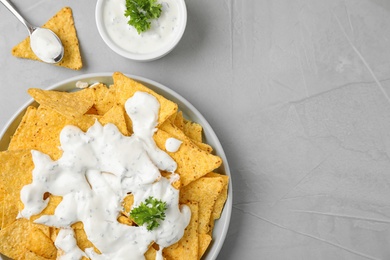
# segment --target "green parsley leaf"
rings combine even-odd
[[[152,230],[158,227],[160,224],[157,220],[164,220],[166,215],[165,214],[167,207],[166,202],[161,201],[154,198],[150,196],[150,197],[143,202],[137,207],[132,209],[130,213],[131,219],[139,226],[147,224],[147,230]]]
[[[157,0],[126,0],[126,10],[124,15],[127,17],[130,17],[128,24],[136,28],[138,34],[147,31],[150,27],[151,24],[150,20],[159,18],[161,14],[162,10],[162,5],[157,3]]]

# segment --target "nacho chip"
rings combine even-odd
[[[35,88],[29,88],[28,92],[40,105],[45,106],[52,109],[56,111],[67,118],[72,119],[79,117],[83,115],[93,106],[94,100],[94,93],[92,89],[87,89],[80,91],[70,93],[61,91],[48,90],[44,90]]]
[[[31,224],[27,241],[26,249],[34,253],[39,256],[50,259],[55,259],[57,255],[57,250],[53,242],[42,230],[37,224],[32,224],[31,222]],[[47,230],[49,230],[48,226],[47,228],[46,226]]]
[[[186,228],[183,236],[178,242],[171,246],[163,249],[163,256],[169,259],[178,259],[176,260],[187,259],[189,260],[194,259],[199,259],[198,255],[199,253],[199,239],[198,232],[199,210],[199,206],[197,202],[191,202],[189,201],[185,204],[190,207],[191,211],[191,219],[189,224]]]
[[[51,29],[60,39],[64,47],[64,56],[62,60],[58,63],[56,65],[64,67],[75,70],[78,70],[82,68],[82,60],[80,52],[79,45],[73,18],[72,10],[68,7],[64,7],[46,23],[41,27]],[[21,42],[12,49],[12,54],[17,57],[41,61],[32,51],[30,45],[30,37],[28,37]]]
[[[228,188],[229,176],[220,174],[213,172],[209,173],[204,177],[212,177],[210,178],[217,177],[221,177],[223,181],[223,188],[215,203],[214,208],[212,214],[212,218],[215,219],[219,219],[221,215],[224,205],[227,199],[228,193]]]
[[[0,252],[4,255],[12,259],[23,259],[27,244],[29,233],[31,223],[26,219],[18,219],[8,226],[0,230]]]
[[[99,122],[103,125],[108,124],[106,123],[111,123],[117,126],[119,130],[123,135],[128,136],[130,135],[127,126],[125,119],[125,111],[123,107],[124,106],[114,105],[111,109],[104,114],[99,120]]]
[[[87,115],[72,119],[69,119],[53,110],[43,106],[39,106],[38,109],[30,106],[25,116],[23,117],[22,122],[17,129],[9,144],[9,150],[34,149],[50,155],[53,160],[57,159],[62,155],[62,151],[60,148],[60,141],[59,137],[62,130],[66,125],[74,125],[85,131],[95,123],[96,116]]]
[[[183,130],[183,131],[187,136],[196,141],[202,143],[202,135],[203,129],[201,125],[197,123],[187,120],[184,119]]]
[[[104,84],[100,83],[92,87],[94,94],[95,97],[94,102],[94,107],[96,108],[97,114],[102,115],[103,115],[112,108],[116,101],[115,100],[115,93],[113,89],[109,88]]]
[[[158,123],[160,125],[178,110],[177,104],[171,101],[160,95],[138,82],[132,79],[127,77],[123,74],[119,72],[115,72],[113,75],[114,84],[111,88],[116,91],[116,99],[119,104],[124,105],[128,98],[132,97],[136,91],[141,91],[146,92],[152,95],[157,99],[160,104]]]
[[[211,215],[216,201],[223,188],[223,179],[219,177],[211,178],[203,177],[189,184],[181,189],[180,198],[180,203],[184,204],[190,201],[195,201],[199,203],[199,228],[198,232],[201,234],[210,233],[210,228],[209,224],[212,217]]]
[[[166,132],[162,130],[158,130],[154,136],[154,140],[159,148],[165,151],[175,160],[177,164],[177,168],[176,172],[180,175],[182,187],[183,186],[187,185],[191,182],[198,179],[206,174],[211,171],[217,168],[221,165],[222,161],[220,157],[211,154],[202,150],[190,141],[182,140],[183,142],[177,152],[170,152],[166,151],[165,146],[166,140],[172,136]]]
[[[0,212],[0,219],[1,229],[6,227],[15,222],[17,216],[21,206],[23,205],[20,199],[19,193],[24,185],[31,183],[32,179],[31,173],[34,167],[30,150],[23,150],[21,151],[6,151],[0,152],[0,183],[2,183],[4,187],[5,195],[3,202],[2,212]]]
[[[128,215],[134,202],[134,198],[132,194],[128,194],[123,200],[123,204],[122,202],[123,208],[123,214],[124,214]]]
[[[199,257],[201,258],[204,254],[209,246],[212,240],[212,239],[211,235],[202,233],[203,234],[199,234]]]
[[[26,250],[24,253],[24,258],[22,259],[31,260],[43,260],[54,259],[52,258],[46,258],[42,256],[38,255],[35,253],[29,250]]]
[[[193,142],[197,146],[201,149],[209,153],[211,153],[213,149],[212,148],[210,145],[203,143],[197,141],[192,139],[185,134],[182,130],[169,120],[167,120],[160,126],[160,130],[161,129],[168,133],[173,137],[180,140],[184,140]]]
[[[87,248],[94,248],[94,250],[96,253],[100,253],[100,251],[94,246],[92,242],[89,241],[84,229],[84,226],[82,222],[78,222],[72,225],[72,230],[73,228],[74,232],[78,247],[82,250],[84,251]]]
[[[175,125],[181,130],[185,129],[184,128],[184,119],[182,111],[178,111],[173,121],[174,125]]]

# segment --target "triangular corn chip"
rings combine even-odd
[[[181,184],[184,186],[195,180],[196,180],[217,168],[221,165],[222,161],[220,157],[214,155],[202,150],[190,141],[186,140],[181,140],[182,144],[177,152],[167,152],[165,146],[166,140],[173,136],[160,129],[154,134],[154,139],[156,143],[159,148],[165,151],[175,160],[177,164],[177,168],[176,172],[180,175]]]
[[[203,177],[193,182],[186,186],[181,189],[180,198],[180,203],[186,203],[189,201],[197,201],[199,204],[199,233],[210,233],[210,228],[209,224],[212,216],[212,212],[216,201],[223,188],[223,182],[222,178],[218,177],[212,178]]]
[[[72,10],[68,7],[64,7],[46,23],[42,27],[52,30],[60,39],[64,47],[64,56],[62,60],[58,63],[56,65],[64,67],[75,70],[78,70],[82,68],[82,62],[79,45],[73,18]],[[17,57],[41,61],[32,51],[30,45],[30,37],[28,37],[21,42],[12,49],[12,54]]]
[[[171,101],[160,95],[138,82],[132,79],[127,77],[123,74],[119,72],[115,72],[113,75],[114,85],[111,87],[114,88],[116,92],[117,102],[122,105],[124,105],[128,98],[132,97],[136,91],[141,91],[146,92],[154,96],[159,101],[160,105],[158,124],[160,125],[172,115],[177,112],[178,108],[177,104]]]
[[[54,110],[70,119],[79,117],[83,115],[93,106],[94,102],[94,94],[92,89],[86,89],[83,91],[79,91],[70,93],[66,92],[50,90],[45,90],[34,88],[29,88],[28,92],[40,105],[45,106]]]
[[[183,237],[176,243],[168,247],[163,250],[163,256],[167,259],[182,259],[195,260],[199,259],[199,236],[198,231],[199,211],[199,207],[197,202],[187,202],[187,206],[189,206],[191,210],[191,219],[189,224],[185,229]]]

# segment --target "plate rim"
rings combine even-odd
[[[223,230],[216,239],[212,239],[212,245],[207,250],[201,259],[208,260],[215,260],[221,250],[227,235],[231,219],[233,197],[232,182],[231,174],[226,155],[218,137],[211,126],[202,114],[185,98],[175,91],[160,83],[145,77],[124,73],[124,75],[142,83],[146,85],[158,94],[162,95],[168,99],[174,98],[179,107],[182,106],[186,106],[201,122],[197,122],[202,125],[203,129],[206,129],[208,134],[214,141],[213,148],[217,155],[221,157],[223,162],[223,173],[229,177],[228,190],[228,196],[222,212],[223,222],[219,222],[221,219],[216,220],[216,226],[221,228]],[[48,87],[42,89],[51,90],[64,90],[68,91],[72,89],[77,89],[75,85],[77,81],[89,80],[88,84],[98,83],[97,79],[111,78],[111,83],[114,72],[100,72],[96,73],[88,73],[68,78],[52,84]],[[13,130],[12,134],[16,129],[15,127],[11,127],[16,120],[21,120],[28,106],[32,105],[37,103],[31,98],[26,102],[14,113],[1,130],[0,135],[0,152],[6,149],[5,144],[8,147],[9,142],[3,140],[7,134]],[[161,90],[169,94],[172,98],[168,98],[163,94],[159,93],[156,89]],[[66,87],[72,84],[73,88]],[[0,259],[3,257],[0,253]]]

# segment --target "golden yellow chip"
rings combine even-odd
[[[229,176],[220,174],[213,172],[209,173],[204,177],[218,177],[222,178],[223,182],[223,188],[221,192],[216,201],[212,214],[212,218],[215,219],[219,219],[221,215],[224,205],[227,199],[228,193],[228,188]]]
[[[61,196],[57,196],[51,195],[48,194],[48,198],[49,200],[48,204],[44,210],[40,213],[31,217],[31,221],[33,221],[44,215],[53,215],[57,206],[61,203],[62,199],[62,197]],[[46,235],[50,236],[49,234]]]
[[[37,109],[30,106],[22,120],[22,122],[17,129],[9,144],[9,150],[32,149],[38,150],[49,155],[54,159],[57,159],[61,156],[62,152],[59,147],[60,146],[59,135],[61,131],[66,124],[67,118],[53,110],[41,106]]]
[[[3,203],[2,212],[0,212],[0,219],[1,229],[7,227],[15,221],[21,206],[23,205],[19,197],[19,193],[23,186],[31,183],[32,179],[31,173],[34,167],[32,160],[31,151],[27,150],[22,150],[20,151],[6,151],[0,152],[0,183],[3,183],[5,193],[5,197],[2,203]]]
[[[178,151],[176,152],[170,152],[166,151],[165,146],[166,140],[172,136],[166,132],[162,130],[158,130],[154,136],[154,139],[157,145],[160,149],[165,151],[175,160],[177,164],[177,168],[176,172],[180,175],[181,183],[182,186],[188,185],[191,182],[198,179],[208,173],[212,171],[220,166],[222,162],[221,158],[217,156],[202,150],[190,141],[182,140],[183,141]]]
[[[56,259],[54,258],[46,258],[42,256],[38,255],[35,253],[29,250],[26,250],[24,253],[24,258],[22,259],[31,260],[43,260]]]
[[[210,232],[210,228],[209,224],[212,217],[211,215],[216,201],[223,188],[223,179],[219,177],[211,178],[203,177],[189,184],[181,189],[180,196],[180,203],[185,203],[189,201],[195,201],[199,203],[199,228],[198,232],[204,234]]]
[[[117,126],[119,130],[122,134],[126,136],[130,135],[129,131],[128,130],[125,118],[125,111],[123,107],[116,104],[109,110],[100,118],[99,117],[99,122],[103,125],[108,124],[106,123],[111,123]]]
[[[105,84],[100,83],[90,88],[93,90],[95,96],[94,103],[94,107],[96,108],[97,114],[102,115],[112,108],[115,103],[115,93],[113,89],[107,87]]]
[[[184,133],[189,137],[194,140],[201,143],[202,141],[202,133],[203,129],[201,125],[197,123],[187,120],[184,119],[184,123],[183,128]]]
[[[123,200],[123,206],[124,214],[125,214],[129,215],[127,214],[129,213],[134,202],[134,196],[132,194],[128,194]]]
[[[156,258],[157,251],[156,250],[153,246],[150,246],[149,248],[144,255],[145,259],[146,260],[155,260]]]
[[[31,223],[26,219],[18,219],[8,226],[0,230],[0,252],[4,255],[12,259],[23,259],[27,244],[29,233]]]
[[[201,149],[209,153],[211,153],[213,149],[212,148],[211,146],[207,144],[201,143],[192,139],[186,135],[185,134],[182,130],[169,120],[167,120],[159,127],[162,131],[163,130],[169,134],[173,137],[180,140],[184,140],[193,142],[197,146]]]
[[[160,95],[138,82],[132,79],[127,77],[123,74],[119,72],[115,72],[113,75],[114,85],[110,87],[115,89],[117,102],[122,105],[124,105],[128,98],[132,97],[136,91],[141,91],[146,92],[152,95],[157,99],[160,104],[160,107],[158,120],[158,124],[162,124],[166,120],[175,113],[177,112],[178,108],[177,104],[171,101]]]
[[[61,91],[47,90],[43,90],[35,88],[29,88],[28,93],[41,105],[50,108],[70,119],[73,119],[81,116],[88,112],[89,109],[93,106],[94,102],[94,93],[92,89],[84,89],[83,91],[79,91],[71,93]]]
[[[82,250],[84,251],[87,248],[94,248],[95,252],[100,253],[100,251],[94,246],[92,242],[89,241],[84,229],[84,226],[82,222],[78,222],[72,225],[72,230],[73,228],[74,232],[78,247]]]
[[[28,237],[27,240],[26,249],[34,253],[39,256],[50,259],[55,259],[57,255],[57,250],[52,240],[43,232],[41,228],[37,227],[37,224],[31,224]],[[49,230],[48,226],[47,229]]]
[[[199,236],[198,232],[199,210],[199,206],[197,202],[191,202],[189,201],[185,204],[190,207],[191,211],[191,219],[189,225],[185,229],[183,237],[176,243],[170,246],[171,247],[164,248],[163,252],[163,256],[169,259],[175,259],[179,260],[183,259],[194,260],[199,259]]]
[[[211,235],[202,233],[200,234],[199,235],[199,258],[201,258],[204,254],[206,251],[212,240],[212,239]]]
[[[185,129],[184,128],[184,119],[182,111],[178,111],[173,121],[174,125],[175,125],[181,130]]]
[[[73,18],[72,10],[68,7],[64,7],[46,23],[42,27],[52,30],[60,39],[64,47],[64,56],[61,62],[57,63],[56,65],[64,67],[75,70],[78,70],[82,68],[82,62],[78,40]],[[21,42],[12,49],[12,54],[17,57],[35,60],[40,60],[32,51],[30,45],[30,38],[28,37]]]

